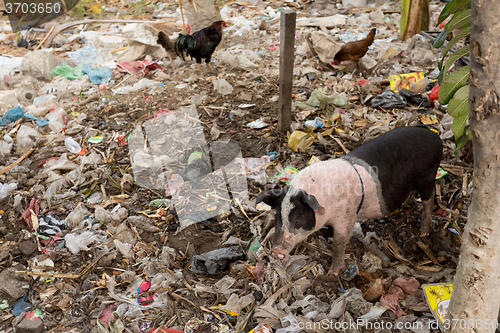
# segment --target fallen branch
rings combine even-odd
[[[56,278],[69,279],[76,279],[80,278],[82,274],[66,273],[54,273],[48,272],[28,271],[15,271],[16,274],[31,276],[39,276]]]
[[[45,41],[44,41],[42,46],[46,48],[49,47],[55,37],[56,36],[63,31],[72,27],[83,24],[100,23],[122,23],[126,24],[131,23],[148,23],[153,24],[170,23],[170,22],[147,21],[135,20],[99,20],[85,20],[75,21],[64,24],[57,26]],[[179,30],[176,23],[171,23],[172,25],[171,33]]]
[[[34,51],[41,47],[46,40],[53,31],[55,29],[55,25],[54,27],[53,25],[47,34],[37,46],[34,50]]]
[[[17,165],[22,161],[30,154],[35,150],[35,147],[33,147],[20,158],[18,160],[6,167],[2,170],[0,171],[0,175],[1,175],[7,172],[11,169]]]
[[[461,218],[465,220],[467,220],[467,217],[464,216],[455,211],[452,210],[446,207],[440,202],[438,202],[438,206],[447,213],[448,213]]]

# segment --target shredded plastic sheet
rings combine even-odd
[[[65,52],[70,58],[75,63],[84,65],[85,64],[93,68],[99,68],[104,61],[100,54],[98,50],[93,44],[89,44],[89,45],[82,48],[78,50],[71,52]]]
[[[73,68],[67,64],[61,64],[54,68],[50,73],[53,76],[59,76],[57,75],[63,76],[70,80],[81,79],[82,79],[83,75],[82,69],[84,65],[80,64]]]
[[[18,105],[17,106],[11,109],[5,114],[3,116],[0,120],[0,126],[5,126],[10,123],[14,122],[19,119],[22,118],[28,118],[36,121],[36,122],[39,127],[43,127],[49,123],[48,121],[44,119],[40,119],[31,114],[26,114],[24,110],[23,111],[21,107],[22,106]]]
[[[86,65],[83,65],[82,73],[87,74],[89,77],[92,83],[97,84],[106,83],[110,81],[113,76],[109,67],[104,66],[97,69],[94,69],[89,66],[85,64]]]

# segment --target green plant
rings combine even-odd
[[[469,38],[471,33],[471,0],[451,0],[444,8],[439,17],[438,23],[442,22],[452,15],[452,19],[445,25],[445,29],[438,36],[434,44],[434,48],[440,48],[444,43],[448,34],[458,28],[462,29],[457,35],[453,37],[443,49],[438,67],[440,71],[438,78],[438,83],[440,84],[439,97],[439,102],[444,105],[448,104],[447,112],[453,117],[452,131],[455,137],[456,148],[455,155],[458,156],[458,150],[464,147],[467,142],[471,137],[470,127],[467,124],[469,113],[468,101],[469,97],[469,88],[468,81],[470,74],[470,66],[465,66],[454,72],[448,73],[451,67],[457,60],[470,54],[470,45],[465,45],[451,54],[445,62],[445,58],[458,41]]]
[[[92,0],[80,0],[74,7],[71,12],[78,17],[80,17],[84,16],[84,15],[89,8]]]
[[[147,11],[147,7],[150,5],[151,1],[147,0],[140,0],[132,3],[131,6],[130,6],[134,15],[139,16],[145,14]]]

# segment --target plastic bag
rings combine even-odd
[[[0,183],[0,199],[3,199],[7,197],[16,189],[17,189],[17,183],[4,184]]]
[[[4,76],[8,76],[12,73],[21,69],[22,62],[24,58],[25,57],[12,57],[0,56],[0,78],[1,80]]]
[[[107,237],[102,235],[97,234],[92,231],[85,231],[80,234],[75,233],[67,234],[65,237],[66,246],[73,254],[77,254],[82,250],[87,251],[89,248],[86,246],[94,242],[102,243],[106,241]]]
[[[371,103],[373,107],[391,108],[401,108],[405,106],[406,106],[406,102],[404,98],[396,93],[390,90],[386,90],[381,94],[375,97],[371,100]]]
[[[56,133],[61,133],[63,129],[66,122],[66,115],[67,115],[66,111],[62,108],[57,108],[57,109],[48,113],[45,117],[49,122],[49,128]]]
[[[232,93],[233,89],[233,87],[224,79],[213,80],[214,89],[218,91],[220,94],[225,95]]]
[[[220,52],[218,56],[219,60],[224,63],[228,64],[233,67],[235,68],[244,70],[249,71],[259,68],[259,66],[253,62],[247,57],[244,55],[234,54],[234,52]]]
[[[103,222],[120,222],[127,218],[128,216],[128,210],[125,208],[118,205],[110,212],[106,211],[103,207],[100,206],[96,208],[95,213],[95,217],[98,221]]]
[[[80,222],[84,221],[85,217],[89,216],[90,212],[82,205],[80,204],[67,216],[68,226],[70,230],[78,226],[83,227],[79,225],[82,223]],[[91,222],[91,219],[88,219],[89,222]]]
[[[101,67],[97,69],[94,69],[89,66],[85,64],[83,67],[82,73],[88,75],[92,83],[97,84],[106,83],[110,81],[113,76],[110,68],[105,66]]]
[[[41,134],[35,129],[31,127],[22,124],[18,132],[17,139],[17,145],[22,148],[34,146],[35,142],[32,138],[33,138],[37,139],[41,137]]]
[[[82,70],[83,65],[81,64],[78,65],[74,68],[66,64],[61,64],[53,69],[50,73],[53,76],[59,76],[57,75],[63,76],[70,80],[81,79],[82,79],[83,75]]]
[[[311,95],[306,104],[313,107],[318,107],[323,110],[327,106],[332,104],[338,106],[347,106],[348,102],[347,98],[337,95],[326,95],[318,90],[314,90]]]

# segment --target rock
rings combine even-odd
[[[46,80],[49,81],[53,79],[50,73],[57,65],[57,60],[56,56],[49,51],[43,50],[35,50],[37,51],[28,52],[25,57],[22,63],[21,70],[28,73],[30,75],[34,76],[38,79]]]
[[[43,322],[33,320],[26,319],[22,320],[20,324],[15,327],[14,332],[17,333],[41,333],[44,327]]]
[[[134,35],[139,25],[138,23],[131,23],[125,25],[122,30],[122,35],[127,38],[132,38]]]
[[[0,287],[0,291],[15,300],[19,299],[27,293],[29,288],[29,282],[20,275],[15,273],[15,271],[25,271],[26,269],[23,265],[18,265],[7,268],[0,273],[0,281],[2,281]]]
[[[24,255],[29,256],[34,253],[37,249],[37,246],[33,241],[27,240],[28,241],[24,241],[19,244],[19,249]]]
[[[96,43],[95,44],[98,49],[102,48],[108,50],[112,50],[123,47],[128,45],[128,43],[127,39],[121,36],[117,36],[101,35],[96,39]]]

